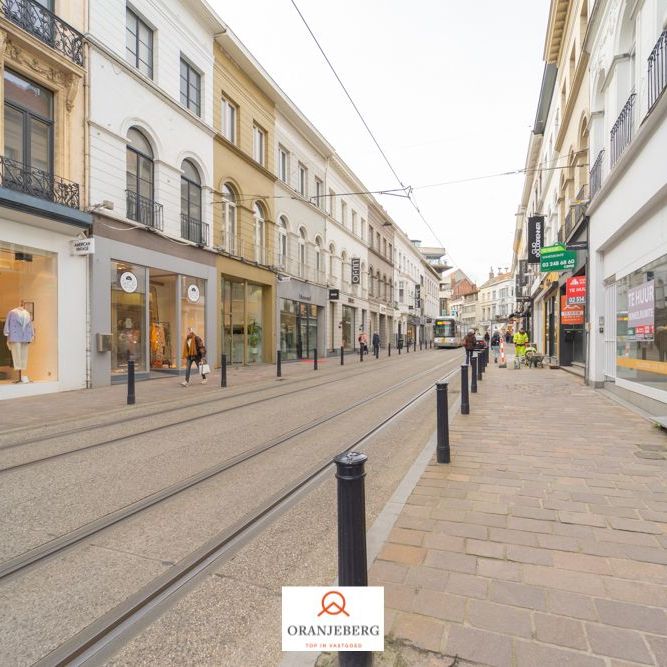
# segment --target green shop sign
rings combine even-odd
[[[542,247],[540,255],[540,268],[541,272],[561,271],[565,271],[574,269],[576,262],[576,251],[567,250],[565,246],[561,244],[557,244],[552,246]]]

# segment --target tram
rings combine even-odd
[[[463,340],[462,325],[457,318],[450,316],[435,319],[434,328],[434,345],[438,348],[457,348],[463,346]]]

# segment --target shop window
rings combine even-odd
[[[53,94],[38,84],[5,68],[4,75],[4,167],[2,176],[3,186],[32,194],[36,196],[49,199],[53,199],[53,184],[50,177],[53,173]]]
[[[247,284],[247,331],[248,361],[250,363],[262,362],[263,358],[262,350],[263,346],[263,290],[261,286],[252,284]]]
[[[136,371],[146,371],[146,268],[122,262],[111,261],[111,331],[112,335],[111,370],[112,375],[126,374],[129,360],[134,360]]]
[[[182,350],[184,339],[188,329],[192,329],[197,335],[201,337],[206,345],[206,327],[205,318],[206,296],[205,290],[206,284],[205,280],[188,276],[180,276],[181,312],[181,336],[182,340],[179,343],[179,352]]]
[[[641,268],[617,282],[617,301],[616,329],[617,351],[616,364],[617,378],[623,379],[638,383],[649,388],[667,391],[667,303],[666,299],[667,271],[667,254]]]
[[[179,367],[181,344],[178,331],[176,294],[177,288],[177,274],[150,268],[149,273],[149,310],[150,332],[149,337],[150,367],[152,371],[171,371]]]
[[[14,244],[0,243],[0,384],[33,381],[56,381],[58,377],[58,323],[57,254]]]
[[[310,358],[317,345],[318,325],[317,320],[318,310],[317,306],[287,299],[280,298],[280,342],[282,358],[289,360]]]

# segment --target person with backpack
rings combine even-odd
[[[491,338],[491,347],[494,357],[494,363],[498,363],[498,359],[500,351],[501,336],[498,330],[496,329],[493,334]]]
[[[206,374],[203,371],[203,365],[206,353],[206,348],[201,337],[196,335],[192,328],[188,328],[186,337],[184,343],[182,355],[186,362],[186,371],[185,380],[180,384],[187,388],[190,384],[190,375],[192,363],[197,369],[202,363],[202,377],[201,384],[207,384]]]

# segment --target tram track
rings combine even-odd
[[[213,411],[194,415],[190,414],[187,418],[168,423],[150,427],[127,434],[116,436],[82,446],[53,453],[49,455],[0,467],[0,475],[99,448],[119,443],[138,436],[150,434],[238,410],[301,393],[323,386],[345,381],[351,377],[363,377],[388,368],[382,365],[360,373],[351,372],[301,387],[248,401],[242,404],[225,407]],[[218,397],[199,401],[193,404],[182,404],[146,414],[128,416],[121,420],[109,423],[78,427],[61,432],[8,444],[0,445],[0,451],[6,451],[26,446],[46,443],[60,438],[87,433],[106,428],[118,427],[143,419],[152,421],[161,415],[184,411],[191,412],[195,408],[256,394],[265,391],[272,391],[276,387],[266,387],[261,389],[257,388],[232,395]],[[293,383],[308,382],[311,378],[295,379]]]
[[[313,466],[305,473],[262,502],[260,506],[220,532],[125,600],[36,662],[36,667],[63,667],[67,665],[88,666],[100,664],[122,646],[140,629],[162,614],[168,607],[210,572],[232,556],[250,539],[286,511],[314,487],[323,481],[334,465],[331,456]],[[431,384],[406,401],[338,453],[345,453],[360,448],[373,436],[386,427],[433,388]],[[426,374],[422,372],[399,384],[404,384]],[[457,371],[456,366],[443,379],[453,376]],[[397,384],[380,394],[393,390]]]
[[[317,419],[297,427],[287,432],[204,469],[199,472],[105,515],[19,555],[0,563],[0,581],[61,552],[106,529],[204,482],[295,438],[311,431],[337,418],[372,402],[404,386],[435,372],[442,367],[457,363],[459,359],[450,359],[445,362],[412,375],[376,393]]]

